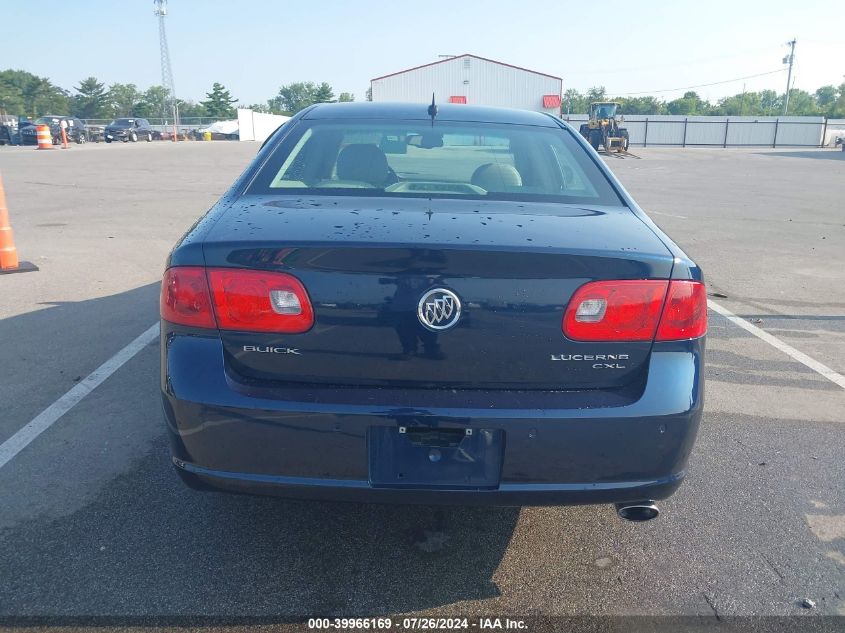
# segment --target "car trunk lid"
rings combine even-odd
[[[569,206],[558,204],[415,199],[402,198],[251,196],[240,198],[210,230],[204,248],[207,266],[284,271],[303,282],[314,308],[315,324],[307,333],[290,335],[225,331],[221,333],[228,367],[244,377],[269,381],[393,387],[523,389],[618,388],[642,377],[652,342],[574,342],[563,336],[560,323],[568,300],[579,286],[598,279],[669,279],[674,258],[650,228],[627,208]],[[438,289],[450,291],[460,301],[461,313],[454,327],[436,332],[422,326],[420,303],[426,293]]]

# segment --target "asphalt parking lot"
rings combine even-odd
[[[686,483],[675,496],[661,503],[662,517],[648,524],[624,524],[610,507],[461,509],[309,503],[198,493],[183,487],[171,470],[158,396],[158,340],[153,340],[0,469],[0,616],[257,616],[279,618],[337,614],[366,616],[419,612],[442,614],[676,614],[713,616],[845,614],[845,388],[712,310],[708,348],[706,412]],[[224,191],[259,148],[252,142],[90,145],[43,153],[30,148],[0,147],[0,162],[19,255],[41,267],[36,273],[0,277],[0,445],[157,321],[159,281],[167,252],[178,238]],[[704,269],[711,297],[717,304],[836,373],[845,373],[845,153],[822,150],[635,149],[640,159],[606,159],[641,205]],[[800,607],[804,597],[817,603],[812,611]]]

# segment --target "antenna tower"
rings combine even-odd
[[[154,12],[158,19],[159,30],[162,86],[165,92],[162,108],[162,114],[166,117],[173,117],[173,141],[177,140],[177,130],[179,116],[172,70],[166,34],[165,19],[167,15],[167,0],[154,0]]]

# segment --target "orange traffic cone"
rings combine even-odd
[[[37,271],[39,267],[29,262],[19,262],[14,242],[12,230],[9,219],[9,215],[6,203],[5,193],[2,180],[2,176],[0,176],[0,274],[7,274],[21,272]]]

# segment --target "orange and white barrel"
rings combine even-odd
[[[52,134],[48,125],[38,125],[36,128],[36,136],[38,145],[37,149],[53,149]]]

